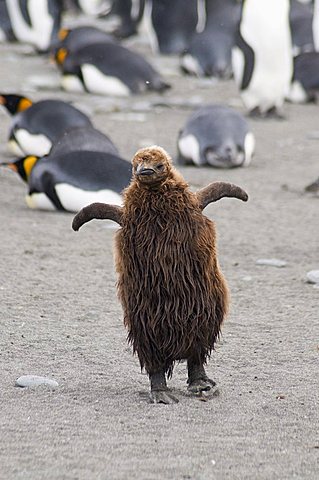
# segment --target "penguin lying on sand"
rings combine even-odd
[[[82,126],[93,127],[90,119],[83,113],[68,103],[58,100],[42,100],[34,103],[28,98],[19,95],[11,94],[0,94],[0,104],[4,106],[13,117],[12,123],[9,135],[9,147],[12,152],[17,155],[23,155],[27,154],[41,156],[47,154],[50,150],[53,142],[62,135],[65,130],[72,127],[78,127]]]
[[[233,50],[232,63],[235,80],[240,89],[243,102],[250,114],[256,116],[280,116],[285,97],[289,89],[293,70],[291,37],[289,21],[289,0],[243,0],[241,18],[236,45]]]
[[[14,36],[17,40],[23,43],[28,43],[36,47],[37,50],[44,52],[48,50],[51,42],[56,36],[61,24],[62,2],[59,0],[5,0],[8,14]]]
[[[66,131],[54,142],[50,151],[50,155],[56,155],[65,154],[74,151],[83,151],[81,150],[108,153],[118,156],[119,154],[118,150],[109,137],[92,127],[74,127]]]
[[[93,26],[81,26],[71,29],[61,28],[58,34],[58,40],[52,44],[51,51],[55,54],[61,48],[65,48],[70,54],[81,48],[88,45],[93,43],[106,42],[115,42],[114,38],[109,34],[100,29]]]
[[[250,130],[247,121],[240,113],[229,107],[221,105],[210,105],[201,108],[192,114],[179,134],[177,145],[178,149],[178,154],[177,163],[182,164],[186,164],[193,163],[198,166],[210,165],[219,168],[230,168],[249,165],[253,156],[255,144],[254,136]]]
[[[83,151],[74,151],[65,154],[49,155],[43,158],[28,156],[9,163],[3,164],[8,166],[19,174],[24,181],[28,183],[29,191],[26,197],[26,202],[29,208],[44,210],[57,210],[75,212],[92,202],[108,202],[114,204],[121,204],[122,200],[121,195],[122,190],[129,184],[131,176],[131,165],[123,159],[110,153]]]
[[[199,33],[194,33],[190,40],[189,46],[186,50],[182,57],[181,64],[182,70],[187,73],[199,76],[214,76],[220,78],[230,78],[232,74],[231,55],[235,40],[235,34],[238,28],[238,24],[240,16],[240,5],[234,0],[206,0],[206,22],[205,29]]]
[[[70,54],[66,49],[62,48],[56,53],[56,61],[62,73],[61,86],[68,91],[80,92],[85,91],[96,94],[118,96],[126,96],[144,92],[148,90],[163,91],[171,86],[164,82],[159,73],[140,55],[114,43],[99,43],[91,44]]]

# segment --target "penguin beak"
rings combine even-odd
[[[3,167],[7,167],[14,171],[14,172],[18,172],[18,168],[17,167],[14,163],[4,162],[0,162],[0,167],[5,166]]]
[[[153,168],[144,166],[144,164],[140,164],[137,168],[136,173],[137,176],[147,176],[152,175],[156,172],[155,171]]]
[[[5,105],[6,103],[5,98],[2,96],[0,96],[0,105]]]

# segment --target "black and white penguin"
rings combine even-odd
[[[79,126],[93,127],[90,119],[83,113],[68,103],[58,100],[42,100],[34,103],[29,99],[20,95],[8,94],[0,94],[0,104],[4,106],[13,117],[9,135],[9,149],[16,155],[34,155],[41,156],[47,154],[50,150],[53,142],[62,135],[64,131],[72,127],[81,127]]]
[[[240,17],[240,6],[237,0],[206,0],[206,21],[204,30],[199,33],[194,33],[190,40],[189,46],[182,57],[181,64],[182,70],[187,73],[199,76],[212,76],[220,78],[230,78],[232,73],[231,56],[235,40],[235,34],[237,30]]]
[[[83,47],[93,43],[106,42],[113,42],[116,40],[111,35],[100,29],[96,27],[92,26],[80,26],[71,29],[65,28],[61,28],[58,33],[58,37],[56,41],[51,46],[51,52],[55,55],[60,48],[65,48],[70,54],[82,48]]]
[[[243,0],[241,18],[236,45],[233,49],[232,58],[233,69],[235,80],[240,89],[242,99],[245,106],[251,114],[266,116],[273,114],[280,115],[286,94],[288,93],[293,72],[292,47],[289,20],[289,0]]]
[[[194,164],[198,166],[210,165],[219,168],[230,168],[249,165],[253,156],[255,145],[255,138],[249,127],[247,120],[238,112],[228,106],[220,105],[209,105],[203,107],[196,111],[190,116],[185,125],[180,132],[177,143],[178,152],[177,163],[182,164]]]
[[[163,91],[171,86],[164,81],[158,72],[140,55],[120,45],[107,42],[90,44],[72,53],[68,53],[66,49],[62,48],[58,51],[55,57],[62,74],[61,86],[67,91],[80,92],[85,91],[96,94],[118,96],[128,96],[132,94],[142,93],[148,90]]]
[[[146,0],[114,0],[110,13],[110,14],[118,17],[120,21],[120,25],[113,32],[116,37],[121,38],[126,38],[133,35],[137,33],[138,27],[143,17],[144,9]]]
[[[317,93],[319,90],[319,52],[315,51],[310,52],[304,52],[294,57],[294,66],[293,77],[290,89],[286,99],[294,103],[306,103],[312,101],[316,101],[317,97]]]
[[[92,127],[85,126],[83,127],[73,127],[67,130],[54,142],[50,151],[50,155],[59,155],[68,153],[74,151],[83,151],[81,150],[89,151],[110,153],[119,156],[119,153],[117,148],[108,136]]]
[[[191,37],[196,30],[198,22],[198,0],[153,0],[146,3],[144,11],[143,24],[144,28],[148,33],[153,50],[165,54],[180,54],[187,48]]]
[[[121,205],[122,201],[121,192],[129,184],[131,177],[131,164],[123,159],[110,153],[83,151],[73,151],[65,154],[50,155],[40,158],[33,156],[28,156],[9,163],[3,164],[8,166],[19,174],[23,180],[27,182],[29,191],[26,197],[26,202],[29,208],[44,210],[56,210],[74,212],[93,202],[102,202]]]
[[[56,36],[61,24],[62,4],[60,0],[6,0],[7,12],[10,20],[11,26],[14,36],[19,42],[28,43],[32,45],[38,50],[44,52],[48,50],[51,42]]]
[[[313,16],[313,6],[310,4],[302,3],[298,0],[290,0],[290,24],[292,40],[293,51],[293,55],[297,55],[304,52],[314,51],[314,41],[312,28]]]

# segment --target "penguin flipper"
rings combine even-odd
[[[82,225],[94,219],[108,219],[114,221],[120,225],[121,225],[122,215],[123,210],[121,206],[96,202],[89,205],[81,209],[74,218],[72,223],[72,227],[74,231],[78,231]]]
[[[202,211],[209,203],[215,202],[219,200],[224,197],[238,198],[239,199],[246,202],[248,199],[248,194],[240,187],[234,184],[225,182],[214,182],[199,190],[195,193],[199,202],[199,205]]]

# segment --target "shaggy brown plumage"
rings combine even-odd
[[[124,204],[122,208],[103,204],[94,204],[84,209],[75,217],[73,226],[75,230],[92,218],[110,218],[122,225],[116,236],[115,251],[118,276],[118,294],[124,310],[124,323],[128,330],[128,339],[139,358],[140,364],[150,374],[152,390],[166,390],[165,373],[171,376],[174,364],[177,360],[188,359],[189,383],[196,382],[195,391],[208,389],[214,382],[207,379],[203,366],[210,354],[219,335],[222,322],[228,310],[228,288],[219,267],[216,252],[216,235],[214,223],[202,214],[202,209],[210,202],[225,196],[235,196],[247,201],[247,194],[238,187],[220,182],[212,184],[196,193],[191,192],[188,185],[172,165],[171,160],[165,151],[158,146],[138,151],[133,160],[133,176],[131,184],[124,192]],[[161,396],[152,400],[170,403]]]

